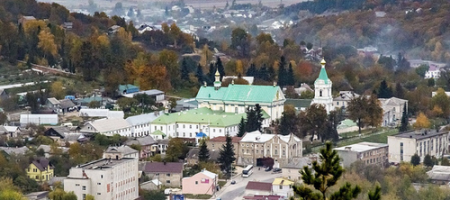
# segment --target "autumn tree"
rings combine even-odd
[[[186,154],[189,150],[186,143],[180,138],[173,138],[169,140],[169,141],[166,153],[164,160],[168,162],[176,162],[180,159],[184,158]]]
[[[352,187],[350,183],[346,183],[342,186],[337,191],[333,193],[327,199],[327,192],[329,188],[335,185],[344,173],[344,170],[340,164],[340,158],[336,151],[332,149],[332,142],[326,142],[325,146],[326,147],[320,150],[320,158],[321,162],[313,161],[311,170],[308,166],[304,166],[304,167],[300,172],[303,182],[304,183],[298,186],[293,186],[294,193],[304,199],[319,200],[324,200],[328,199],[333,200],[346,200],[355,199],[361,191],[361,187],[357,186]]]
[[[372,94],[368,100],[367,105],[368,103],[368,107],[364,108],[367,110],[367,114],[368,114],[366,117],[367,125],[374,127],[377,127],[381,125],[383,118],[383,110],[379,101],[376,96],[377,95]]]
[[[442,88],[439,88],[436,93],[431,99],[431,108],[435,109],[434,108],[436,107],[442,111],[439,116],[445,118],[447,118],[450,114],[450,99]]]
[[[349,103],[347,109],[348,114],[350,119],[357,122],[359,135],[360,133],[361,135],[361,129],[364,125],[365,124],[365,120],[368,116],[369,114],[366,108],[368,108],[368,102],[366,98],[362,95],[360,96],[352,99]]]
[[[280,123],[278,127],[279,134],[283,135],[287,135],[291,133],[297,133],[298,131],[298,119],[295,110],[294,106],[290,105],[285,105],[284,108],[284,110],[280,119]]]
[[[326,110],[324,106],[320,104],[313,104],[304,111],[299,113],[299,118],[303,135],[309,134],[311,138],[310,139],[312,142],[314,138],[316,135],[318,139],[324,141],[323,134],[326,126],[327,118],[327,114]]]
[[[52,83],[51,88],[51,93],[55,98],[60,99],[64,98],[64,96],[63,83],[60,81],[56,81]]]
[[[234,49],[239,50],[241,56],[245,56],[248,55],[250,44],[251,37],[244,29],[240,28],[236,28],[232,31],[231,40],[231,47]]]
[[[419,129],[426,128],[424,129],[429,128],[430,128],[431,124],[430,122],[424,113],[420,112],[416,119],[416,121],[413,125],[414,129],[418,130]]]

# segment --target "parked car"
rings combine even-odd
[[[233,180],[232,179],[231,184],[235,184],[236,182],[237,181]]]
[[[282,169],[280,168],[274,168],[273,171],[275,173],[281,173]]]
[[[272,170],[272,167],[268,167],[264,170],[267,172]]]

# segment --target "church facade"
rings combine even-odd
[[[201,108],[205,107],[217,111],[223,111],[227,113],[233,113],[238,114],[245,113],[248,107],[253,107],[258,103],[264,111],[270,116],[270,120],[275,120],[280,118],[284,110],[284,104],[286,100],[282,91],[279,86],[275,85],[237,85],[232,82],[228,87],[221,87],[220,76],[218,72],[216,72],[214,86],[201,86],[196,97],[198,103],[198,107]]]
[[[325,67],[326,63],[324,59],[322,59],[321,64],[321,70],[319,74],[319,76],[314,83],[315,90],[315,95],[313,100],[310,104],[319,104],[324,106],[327,112],[328,113],[334,110],[332,92],[332,82],[328,77]]]

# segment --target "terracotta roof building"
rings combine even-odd
[[[181,180],[183,176],[183,172],[184,166],[183,168],[184,163],[170,162],[147,162],[143,170],[146,175],[152,180],[157,179],[162,182],[163,185],[170,187],[181,187]]]
[[[249,181],[245,189],[245,195],[271,195],[272,193],[272,183],[260,182],[253,181]]]

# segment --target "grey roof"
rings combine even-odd
[[[175,173],[182,173],[184,163],[170,162],[147,162],[145,166],[144,171],[147,173],[168,173],[166,172]]]
[[[40,192],[36,192],[30,193],[25,195],[25,198],[29,200],[36,200],[47,199],[47,195],[49,194],[49,191],[38,191]]]
[[[116,146],[112,146],[108,147],[106,151],[104,152],[107,153],[112,153],[119,152],[125,155],[136,153],[137,153],[137,150],[134,149],[128,146],[124,145],[117,147]]]
[[[402,107],[406,102],[407,104],[408,100],[406,100],[394,97],[390,97],[392,98],[378,98],[378,99],[380,102],[382,106],[387,106],[385,105],[393,106],[397,106],[401,105]]]
[[[164,113],[162,112],[164,111],[156,111],[152,113],[143,114],[134,116],[129,116],[131,117],[126,118],[126,121],[133,126],[136,125],[145,124],[150,123]]]
[[[314,160],[318,160],[318,155],[311,155],[310,157],[306,157],[296,158],[294,159],[290,162],[283,166],[283,168],[297,169],[301,169],[305,166],[307,166],[311,165]]]
[[[162,139],[156,141],[158,142],[156,143],[161,144],[168,144],[169,143],[169,139],[164,139],[160,140]]]
[[[358,98],[360,95],[356,93],[355,93],[352,91],[340,91],[339,94],[339,96],[333,99],[333,100],[337,101],[335,100],[342,101],[349,101],[355,98]]]
[[[433,180],[446,181],[450,181],[450,166],[444,166],[434,165],[431,171],[426,172],[430,179]]]
[[[26,153],[29,149],[28,147],[24,146],[22,147],[17,148],[13,147],[0,147],[0,151],[1,150],[5,151],[8,155],[14,154],[18,155],[22,155]]]
[[[418,131],[413,131],[401,133],[390,137],[395,137],[408,138],[421,139],[428,138],[440,135],[447,134],[449,133],[446,131],[437,132],[436,130],[420,130]]]
[[[52,97],[47,99],[51,104],[56,105],[60,103],[60,101],[59,101],[55,98]]]
[[[128,128],[131,126],[125,119],[117,118],[112,118],[110,119],[104,119],[96,120],[92,122],[89,122],[95,129],[98,132],[106,132],[111,131]]]
[[[69,99],[64,99],[59,101],[60,107],[61,108],[63,109],[68,108],[75,107],[75,104]]]
[[[146,146],[158,143],[152,138],[154,137],[148,136],[144,136],[146,137],[129,138],[126,142],[127,145],[136,144],[138,144],[142,146]]]
[[[164,94],[164,92],[159,90],[153,89],[151,90],[149,90],[137,92],[128,94],[124,94],[123,96],[131,98],[135,95],[138,94],[145,94],[150,96],[161,95],[159,94]]]
[[[50,153],[51,151],[51,146],[49,145],[41,145],[36,149],[43,149],[45,153]],[[68,151],[70,149],[66,147],[57,147],[62,150],[63,153]]]
[[[52,168],[52,167],[48,159],[43,157],[41,157],[36,159],[35,159],[31,162],[41,171],[43,171],[49,168],[49,167]]]

